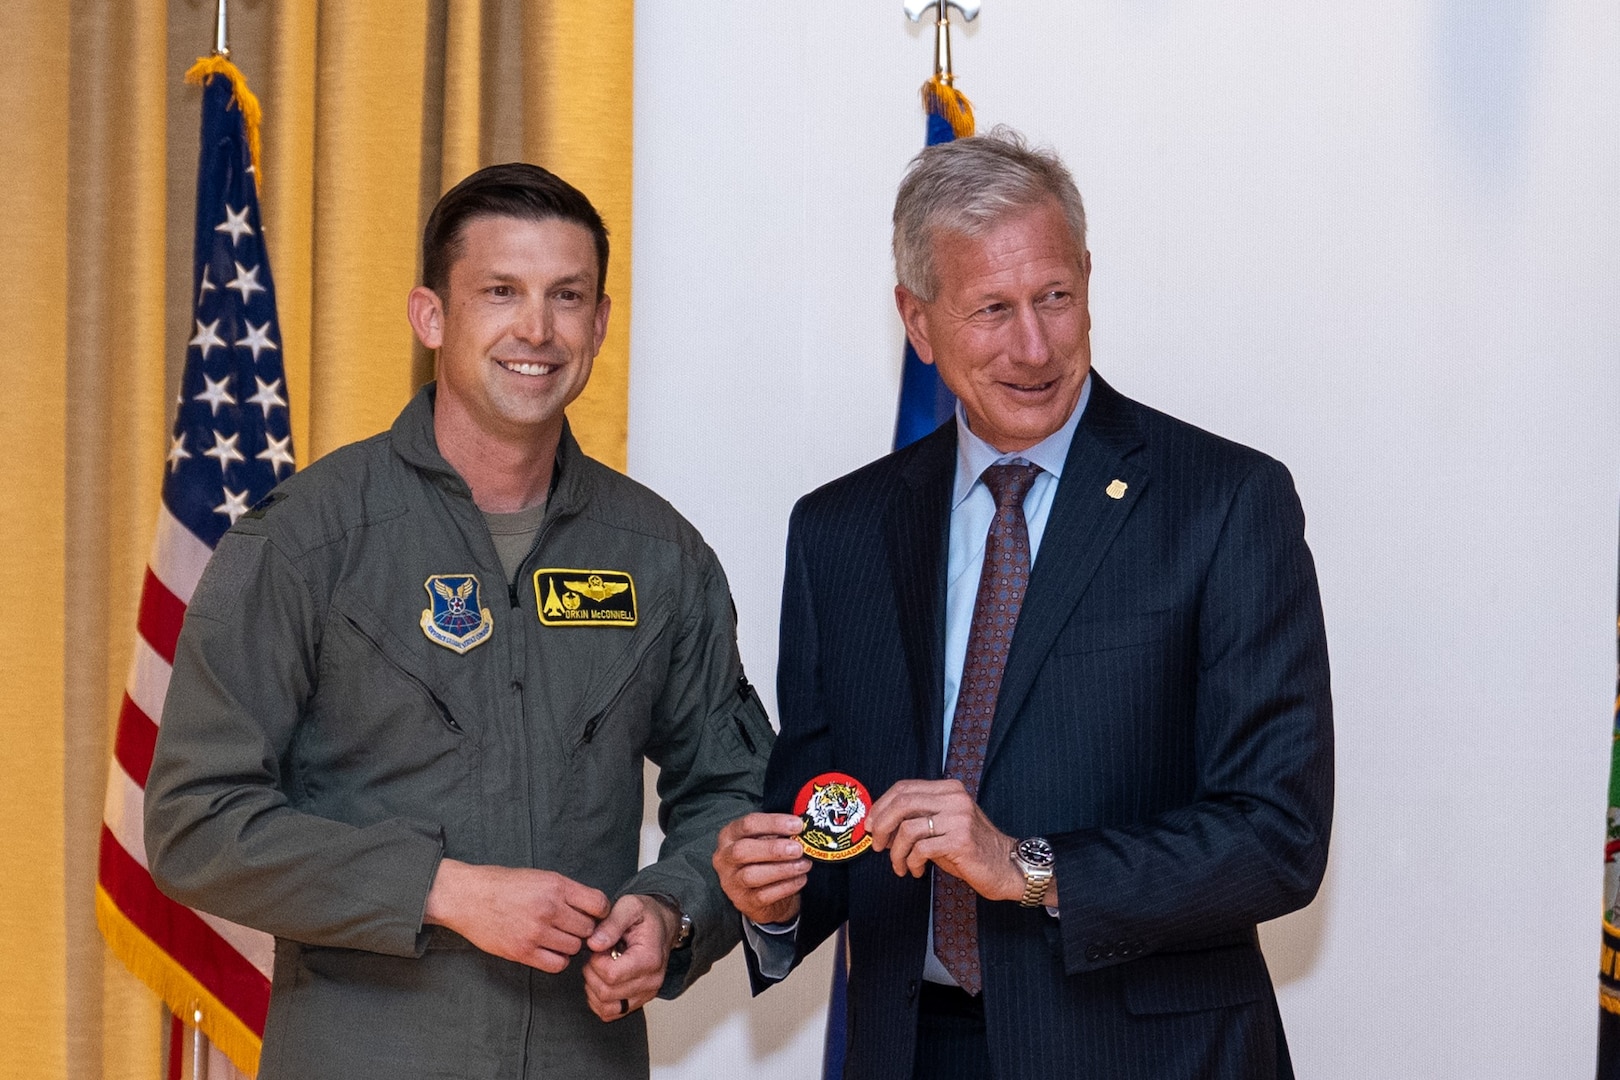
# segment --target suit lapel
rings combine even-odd
[[[951,494],[955,460],[955,424],[950,423],[918,443],[902,468],[900,489],[887,509],[884,522],[885,543],[896,599],[900,633],[907,664],[911,692],[917,711],[914,720],[919,745],[924,748],[925,779],[939,778],[943,757],[942,734],[945,577]]]
[[[1091,398],[1075,434],[1051,508],[1003,676],[987,750],[987,762],[992,758],[1027,696],[1041,665],[1149,481],[1147,470],[1127,460],[1143,440],[1127,401],[1094,374]],[[1108,493],[1117,480],[1126,486],[1117,499]]]

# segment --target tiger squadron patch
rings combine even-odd
[[[637,625],[636,593],[632,576],[622,571],[546,568],[535,571],[534,584],[539,620],[545,626],[611,626],[632,627]]]
[[[815,777],[801,789],[795,803],[795,811],[805,824],[798,838],[807,856],[822,861],[841,861],[858,855],[871,847],[872,839],[867,833],[865,821],[872,800],[863,783],[846,774],[830,772]]]
[[[493,616],[480,603],[478,579],[473,574],[431,575],[423,585],[430,597],[430,607],[422,611],[420,625],[428,640],[462,655],[490,638],[493,632]]]

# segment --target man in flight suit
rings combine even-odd
[[[438,380],[418,393],[387,432],[334,452],[284,483],[224,536],[188,608],[147,790],[146,837],[153,877],[175,899],[277,936],[276,959],[260,1077],[646,1077],[645,1002],[678,994],[736,944],[738,920],[709,866],[718,828],[757,805],[773,733],[740,665],[729,588],[715,556],[692,527],[654,493],[582,454],[563,413],[584,388],[608,327],[607,230],[585,196],[542,168],[513,163],[479,171],[443,196],[424,232],[423,283],[409,293],[408,319],[421,342],[437,352]],[[659,766],[661,857],[638,873],[644,756]]]

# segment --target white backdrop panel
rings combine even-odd
[[[1300,1074],[1319,1079],[1507,1080],[1591,1076],[1620,495],[1620,8],[1610,0],[1372,0],[1356,5],[1118,0],[1063,4],[986,0],[980,21],[955,35],[958,76],[984,124],[1007,122],[1060,150],[1074,171],[1091,213],[1095,363],[1124,392],[1282,458],[1297,477],[1322,580],[1335,673],[1339,799],[1329,879],[1314,905],[1263,930]],[[902,334],[892,306],[887,222],[897,179],[923,138],[916,90],[930,66],[932,29],[906,23],[897,0],[803,6],[643,0],[637,7],[636,247],[630,466],[701,527],[731,575],[749,671],[771,705],[777,602],[787,515],[797,495],[884,452],[891,438]],[[784,985],[751,1003],[735,956],[683,1000],[650,1008],[656,1077],[816,1077],[829,963],[825,951]]]

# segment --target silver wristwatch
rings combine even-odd
[[[1041,904],[1053,879],[1055,854],[1048,841],[1040,837],[1031,837],[1017,842],[1011,852],[1011,859],[1024,875],[1025,889],[1021,902],[1023,907],[1034,907]]]

